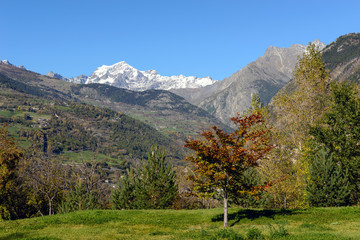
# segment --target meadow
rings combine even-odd
[[[338,208],[313,208],[302,210],[273,210],[232,208],[229,212],[229,228],[223,229],[222,209],[180,210],[96,210],[82,211],[34,218],[0,222],[0,240],[11,239],[112,239],[234,239],[360,239],[360,207],[340,207]]]

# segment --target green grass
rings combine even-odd
[[[99,162],[105,159],[107,159],[107,161],[110,165],[112,164],[116,164],[120,163],[118,159],[110,157],[100,153],[94,155],[94,152],[90,151],[81,151],[77,152],[66,152],[62,154],[64,156],[68,159],[73,162],[80,163],[84,160],[86,162],[94,160],[94,157],[96,157],[96,161],[100,161]]]
[[[21,116],[22,112],[18,111],[1,110],[0,110],[0,116],[7,117],[5,118],[10,118],[14,116]]]
[[[286,211],[276,210],[262,210],[230,209],[229,216],[229,228],[224,230],[222,226],[222,209],[196,210],[102,210],[75,212],[67,214],[10,221],[0,222],[0,240],[5,239],[262,239],[360,239],[360,207],[346,207],[344,208],[315,208],[304,210],[290,210]]]

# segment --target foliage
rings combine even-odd
[[[136,198],[135,197],[135,173],[132,167],[130,170],[127,170],[127,174],[124,176],[122,176],[118,183],[118,185],[116,189],[112,192],[112,196],[111,198],[113,205],[115,209],[131,209],[136,208],[135,203]]]
[[[252,240],[260,240],[264,239],[264,237],[261,232],[258,228],[250,228],[247,232],[246,237],[247,239]]]
[[[12,219],[26,215],[23,211],[23,208],[25,208],[26,196],[24,192],[20,187],[21,183],[18,178],[18,173],[17,171],[19,163],[23,157],[23,153],[20,149],[16,143],[14,139],[9,136],[6,125],[3,125],[0,129],[0,219]]]
[[[61,213],[66,213],[74,211],[78,211],[85,210],[101,208],[99,201],[95,195],[90,191],[88,191],[86,186],[80,182],[80,183],[76,184],[74,189],[69,191],[65,194],[64,200],[60,204],[58,212]]]
[[[227,227],[227,206],[228,198],[236,199],[238,197],[245,194],[253,194],[257,192],[256,187],[243,180],[244,172],[250,168],[258,165],[258,161],[272,148],[267,145],[268,138],[266,135],[269,131],[259,128],[255,128],[264,122],[260,114],[251,114],[253,115],[242,117],[238,116],[231,119],[237,128],[234,132],[229,134],[214,126],[212,131],[203,131],[201,135],[204,137],[204,140],[187,140],[184,146],[195,151],[197,155],[188,157],[186,160],[194,163],[196,167],[194,171],[194,175],[189,177],[194,181],[194,189],[200,193],[205,194],[213,194],[218,191],[224,201],[224,226]]]
[[[50,215],[55,214],[57,208],[63,200],[65,191],[69,185],[69,170],[64,166],[55,158],[48,156],[39,154],[35,152],[29,154],[24,162],[20,173],[22,178],[24,179],[24,183],[29,189],[30,200],[31,204],[35,206],[41,215],[47,214]]]
[[[270,239],[274,239],[276,240],[281,238],[286,237],[290,234],[289,233],[287,229],[285,229],[285,224],[278,224],[278,229],[275,229],[277,228],[270,224],[267,226],[269,227],[270,235]]]
[[[359,146],[360,140],[360,100],[358,95],[359,93],[357,89],[354,85],[346,83],[334,83],[332,86],[332,92],[331,99],[332,103],[330,111],[326,113],[321,123],[315,126],[311,129],[311,133],[314,137],[314,141],[328,149],[335,164],[339,165],[339,171],[342,170],[343,178],[347,177],[350,186],[352,198],[351,202],[354,203],[358,202],[360,195],[359,185],[358,180],[360,176],[359,170],[360,164],[360,150]]]
[[[282,91],[281,90],[275,99],[275,103],[277,115],[277,127],[282,133],[282,145],[286,145],[292,149],[297,147],[300,151],[308,135],[309,127],[315,124],[321,117],[325,111],[327,106],[328,92],[330,81],[330,77],[328,72],[325,68],[321,58],[321,55],[318,49],[315,45],[310,43],[307,47],[304,55],[300,58],[299,58],[294,71],[294,79],[297,87],[293,92],[289,93]]]
[[[354,190],[350,184],[349,180],[349,176],[348,169],[344,168],[346,166],[339,165],[335,160],[332,155],[328,150],[323,147],[315,150],[315,154],[311,157],[309,171],[310,179],[307,185],[306,189],[308,193],[308,197],[311,205],[314,206],[324,207],[335,206],[344,206],[349,205],[351,196],[351,192]]]
[[[176,183],[176,174],[171,163],[166,161],[166,154],[164,149],[161,149],[157,146],[153,146],[150,150],[148,154],[148,159],[142,163],[140,167],[137,172],[137,177],[135,180],[135,192],[136,204],[137,208],[143,209],[152,208],[167,208],[171,206],[177,194],[178,190]]]
[[[308,168],[302,159],[295,161],[292,158],[292,152],[288,149],[277,145],[266,158],[260,161],[258,171],[262,177],[262,181],[276,183],[266,190],[266,197],[268,201],[265,203],[264,207],[269,208],[281,209],[294,208],[304,208],[308,207],[308,203],[305,190],[306,184],[306,180],[305,176],[309,174],[306,171]],[[271,138],[276,139],[275,133]]]
[[[157,146],[153,146],[149,151],[147,160],[143,160],[142,164],[134,173],[131,169],[126,176],[123,177],[117,190],[113,194],[112,198],[116,209],[130,208],[145,209],[161,209],[170,207],[173,203],[178,192],[178,189],[176,183],[176,174],[171,163],[166,161],[166,153],[164,149],[161,149]]]
[[[306,184],[305,180],[308,173],[308,165],[303,156],[305,143],[309,136],[310,127],[315,125],[321,118],[328,108],[329,102],[329,92],[330,76],[328,72],[325,68],[319,50],[315,45],[310,43],[307,47],[303,56],[299,57],[294,72],[294,80],[295,86],[291,91],[285,88],[279,92],[274,101],[274,110],[276,114],[276,122],[274,126],[272,141],[277,146],[275,151],[262,164],[265,181],[282,178],[285,179],[268,191],[272,196],[272,202],[271,207],[307,207],[308,203],[305,190]]]

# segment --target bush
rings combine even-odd
[[[260,240],[264,239],[264,238],[261,232],[258,228],[252,228],[250,229],[249,229],[246,235],[247,239],[252,240],[258,239]]]

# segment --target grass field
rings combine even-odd
[[[315,208],[304,210],[296,210],[282,211],[278,210],[242,209],[230,209],[229,219],[230,227],[224,231],[222,224],[222,209],[196,210],[101,210],[74,212],[68,214],[0,222],[0,239],[133,239],[254,239],[360,239],[360,207],[345,207],[343,208]]]

